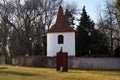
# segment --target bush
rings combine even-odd
[[[114,51],[114,56],[119,57],[120,57],[120,46],[118,46]]]

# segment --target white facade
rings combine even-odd
[[[75,32],[60,32],[58,33],[47,33],[47,56],[56,56],[56,53],[60,51],[61,47],[62,47],[63,52],[68,52],[68,56],[75,56]],[[58,44],[58,37],[59,35],[63,35],[64,39],[63,40],[64,43],[62,44]]]

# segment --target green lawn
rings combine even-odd
[[[120,80],[120,69],[119,71],[109,70],[71,70],[71,69],[67,72],[58,72],[54,69],[48,68],[32,68],[22,67],[16,66],[4,65],[0,65],[0,80]]]

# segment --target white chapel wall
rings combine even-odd
[[[68,52],[68,55],[71,56],[75,56],[75,32],[65,32],[61,33],[48,33],[47,36],[47,56],[56,56],[56,54],[59,50],[60,52],[61,46],[63,48],[63,52]],[[58,38],[57,40],[58,35],[63,35],[64,37],[64,44],[58,44]]]

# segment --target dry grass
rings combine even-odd
[[[16,66],[4,65],[0,65],[0,80],[120,80],[120,69],[119,71],[111,70],[70,70],[67,72],[58,72],[54,69],[48,68],[32,68],[22,67]]]

